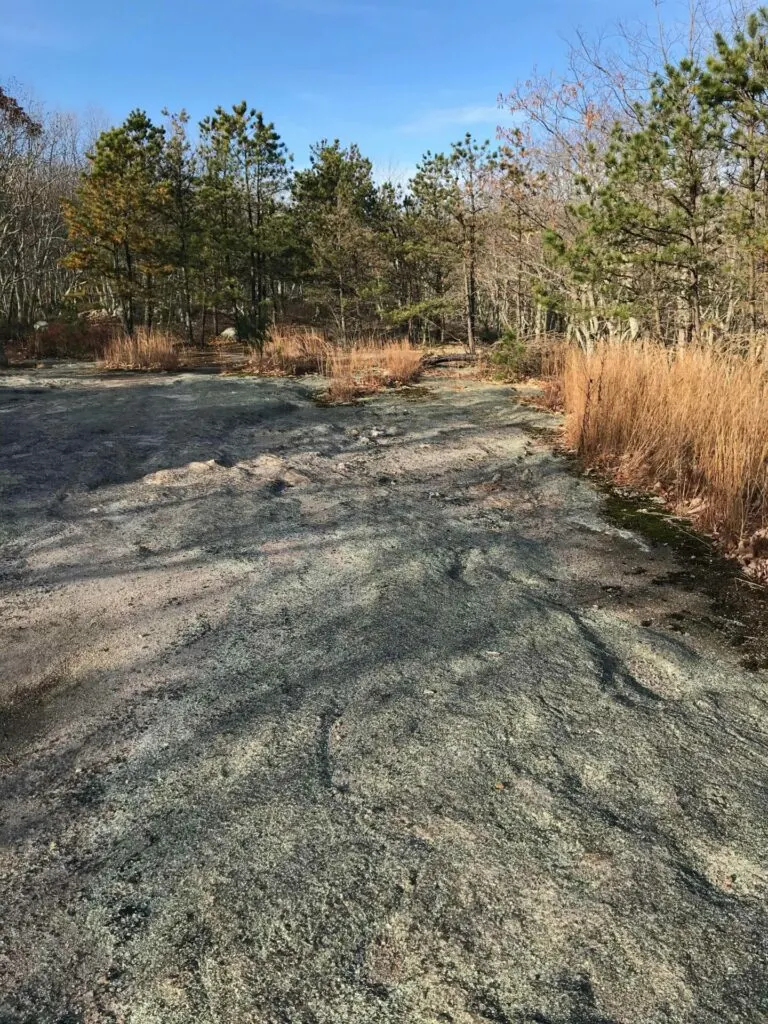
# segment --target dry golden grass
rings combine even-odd
[[[538,375],[545,380],[562,379],[564,372],[566,358],[570,348],[564,337],[558,337],[541,342],[538,347]]]
[[[328,399],[333,402],[346,402],[362,395],[373,393],[383,387],[413,383],[419,379],[422,369],[422,354],[406,341],[391,343],[380,343],[373,339],[358,344],[348,349],[333,349],[328,352],[322,366],[323,373],[329,378]]]
[[[768,526],[768,362],[762,347],[739,353],[704,345],[669,350],[653,343],[605,344],[597,346],[591,354],[572,348],[568,350],[562,370],[567,440],[587,462],[610,470],[621,483],[662,493],[678,511],[688,515],[728,545],[742,544],[742,550]]]
[[[261,353],[253,357],[248,367],[258,373],[266,374],[295,375],[321,372],[331,347],[324,337],[315,331],[307,328],[272,328]]]
[[[384,345],[380,350],[381,364],[388,384],[404,385],[417,382],[421,375],[423,362],[421,352],[413,347],[407,340]]]
[[[312,328],[288,327],[272,328],[261,352],[253,355],[246,368],[255,374],[276,375],[296,375],[318,373],[328,378],[329,384],[325,397],[332,402],[348,402],[362,395],[374,393],[384,387],[407,384],[419,379],[422,371],[423,354],[406,341],[393,342],[372,337],[360,340],[350,347],[336,346]]]
[[[109,369],[140,370],[175,370],[180,364],[179,343],[173,336],[163,331],[138,328],[132,336],[122,332],[114,335],[106,344],[103,350],[102,364]]]

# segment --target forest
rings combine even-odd
[[[356,144],[324,139],[296,161],[267,114],[244,102],[216,109],[195,126],[185,112],[163,111],[160,120],[136,109],[119,125],[92,135],[72,116],[48,113],[9,88],[0,94],[0,321],[5,341],[17,339],[40,321],[76,324],[84,312],[97,310],[120,320],[125,330],[163,328],[196,345],[228,328],[257,348],[276,324],[309,324],[343,344],[371,335],[421,342],[508,343],[557,334],[587,347],[604,338],[650,338],[664,343],[752,336],[766,328],[765,282],[768,271],[768,11],[760,8],[730,30],[710,32],[708,22],[693,26],[681,45],[650,49],[628,34],[612,54],[580,38],[571,50],[569,71],[558,78],[535,75],[499,99],[510,125],[492,142],[466,135],[442,153],[426,153],[406,183],[381,180]]]

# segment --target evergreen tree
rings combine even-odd
[[[272,123],[266,122],[261,112],[248,108],[244,101],[228,112],[219,106],[212,116],[201,123],[202,149],[205,166],[203,201],[208,212],[206,230],[217,296],[223,293],[236,317],[240,336],[261,345],[268,319],[269,283],[283,244],[278,230],[280,202],[290,182],[289,156]]]
[[[489,198],[488,181],[498,165],[498,153],[490,151],[490,142],[477,143],[468,132],[462,141],[454,143],[449,154],[428,154],[419,166],[412,183],[413,192],[428,217],[445,230],[445,237],[452,242],[460,255],[463,273],[464,299],[467,345],[470,352],[475,352],[478,296],[477,291],[477,265],[482,242],[483,216],[487,209]]]
[[[180,278],[182,315],[187,338],[190,344],[194,344],[193,305],[194,275],[199,263],[199,247],[202,211],[199,200],[199,178],[195,155],[187,135],[188,116],[185,111],[172,115],[164,111],[170,123],[162,160],[162,179],[164,187],[163,217],[166,223],[165,254],[168,265]]]
[[[408,316],[411,333],[420,334],[425,341],[433,335],[440,344],[446,340],[447,324],[456,316],[462,316],[463,300],[457,296],[454,279],[461,264],[461,253],[455,237],[454,226],[438,192],[432,188],[429,179],[417,172],[403,206],[403,229],[406,240],[406,256],[412,269],[409,302],[402,314]]]
[[[311,148],[309,168],[296,173],[293,184],[293,214],[297,237],[302,240],[304,253],[304,274],[312,296],[321,308],[333,318],[341,341],[346,343],[353,318],[359,324],[373,298],[370,264],[375,250],[375,226],[378,209],[376,189],[373,182],[371,161],[363,157],[355,144],[343,150],[338,139],[331,143],[324,140]]]
[[[425,284],[423,267],[419,255],[419,220],[414,199],[409,193],[389,182],[385,182],[378,189],[377,198],[376,235],[378,252],[377,309],[379,320],[401,332],[405,330],[410,340],[418,341],[429,321],[424,303]]]
[[[101,134],[88,158],[89,168],[74,200],[64,206],[73,250],[67,261],[70,266],[82,271],[91,279],[104,278],[120,303],[125,329],[132,334],[142,306],[146,327],[152,327],[155,292],[155,277],[164,272],[162,215],[163,193],[162,165],[165,140],[164,129],[154,125],[144,112],[136,110],[119,126]]]
[[[723,110],[727,118],[725,148],[729,155],[726,166],[734,197],[733,229],[740,241],[740,248],[748,254],[747,295],[750,326],[753,332],[758,328],[758,262],[765,254],[768,243],[768,234],[760,200],[765,187],[768,148],[768,9],[762,8],[748,17],[745,32],[738,32],[730,43],[719,33],[715,38],[716,53],[707,60],[707,71],[702,80],[704,98],[712,107]]]
[[[566,253],[578,278],[612,281],[617,300],[642,303],[643,295],[658,296],[665,288],[685,312],[685,334],[690,339],[701,327],[703,301],[718,271],[718,254],[724,242],[723,225],[724,192],[718,172],[722,132],[722,115],[702,98],[701,70],[687,59],[676,66],[669,66],[652,80],[649,100],[635,111],[641,128],[631,134],[617,126],[605,163],[605,181],[596,187],[581,181],[589,199],[576,210],[584,230]]]

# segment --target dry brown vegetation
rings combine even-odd
[[[30,330],[23,335],[6,341],[5,348],[8,357],[15,362],[30,359],[96,359],[100,357],[105,345],[111,338],[115,330],[114,322],[81,317],[73,321],[54,321],[37,330]],[[0,328],[0,342],[3,333]]]
[[[124,332],[116,333],[104,346],[102,364],[108,369],[139,370],[172,370],[178,368],[180,363],[180,343],[172,334],[158,330],[148,330],[139,327],[132,336]]]
[[[299,328],[277,327],[272,329],[261,353],[255,356],[249,363],[249,368],[261,374],[296,375],[322,372],[323,365],[331,350],[331,345],[321,334],[311,328]]]
[[[329,382],[325,398],[332,402],[346,402],[389,386],[408,384],[418,380],[422,372],[423,353],[406,341],[393,342],[373,337],[363,339],[348,347],[342,347],[334,344],[317,331],[309,328],[273,328],[262,350],[250,360],[247,368],[255,373],[269,375],[298,375],[316,373],[327,377]]]
[[[329,379],[327,398],[333,402],[346,402],[362,395],[369,394],[388,386],[410,384],[418,380],[422,371],[422,353],[405,341],[384,344],[371,339],[347,349],[331,349],[323,362],[322,371]]]
[[[764,346],[752,346],[746,353],[700,345],[671,349],[652,343],[619,344],[603,343],[588,353],[574,347],[567,350],[563,371],[564,406],[567,414],[566,439],[587,463],[609,470],[620,483],[662,494],[676,510],[687,515],[730,547],[739,545],[745,562],[760,560],[768,526],[768,362]]]

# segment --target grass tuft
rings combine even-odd
[[[180,365],[179,342],[171,335],[163,331],[138,328],[132,336],[122,332],[116,334],[108,341],[103,350],[102,365],[110,369],[137,370],[174,370]]]
[[[311,328],[272,328],[261,353],[253,356],[247,368],[259,374],[286,375],[291,376],[320,373],[331,347],[328,341],[320,334]]]
[[[358,397],[373,393],[385,387],[400,386],[416,382],[420,378],[422,370],[422,354],[406,341],[382,344],[373,339],[358,344],[349,349],[334,349],[329,352],[323,364],[323,373],[330,379],[326,398],[333,403],[349,402]]]
[[[761,537],[768,526],[768,362],[763,351],[755,347],[746,353],[700,345],[671,350],[654,343],[603,343],[589,353],[571,347],[565,355],[562,377],[567,441],[587,463],[610,471],[618,483],[662,494],[676,510],[690,517],[702,528],[717,535],[725,545],[747,551]]]
[[[344,403],[380,390],[385,387],[398,386],[415,382],[420,378],[423,366],[422,353],[405,341],[393,342],[372,337],[360,340],[350,347],[334,345],[316,331],[308,328],[285,327],[272,329],[261,352],[253,355],[246,368],[255,374],[292,376],[316,373],[328,378],[328,389],[323,398],[330,403]]]

